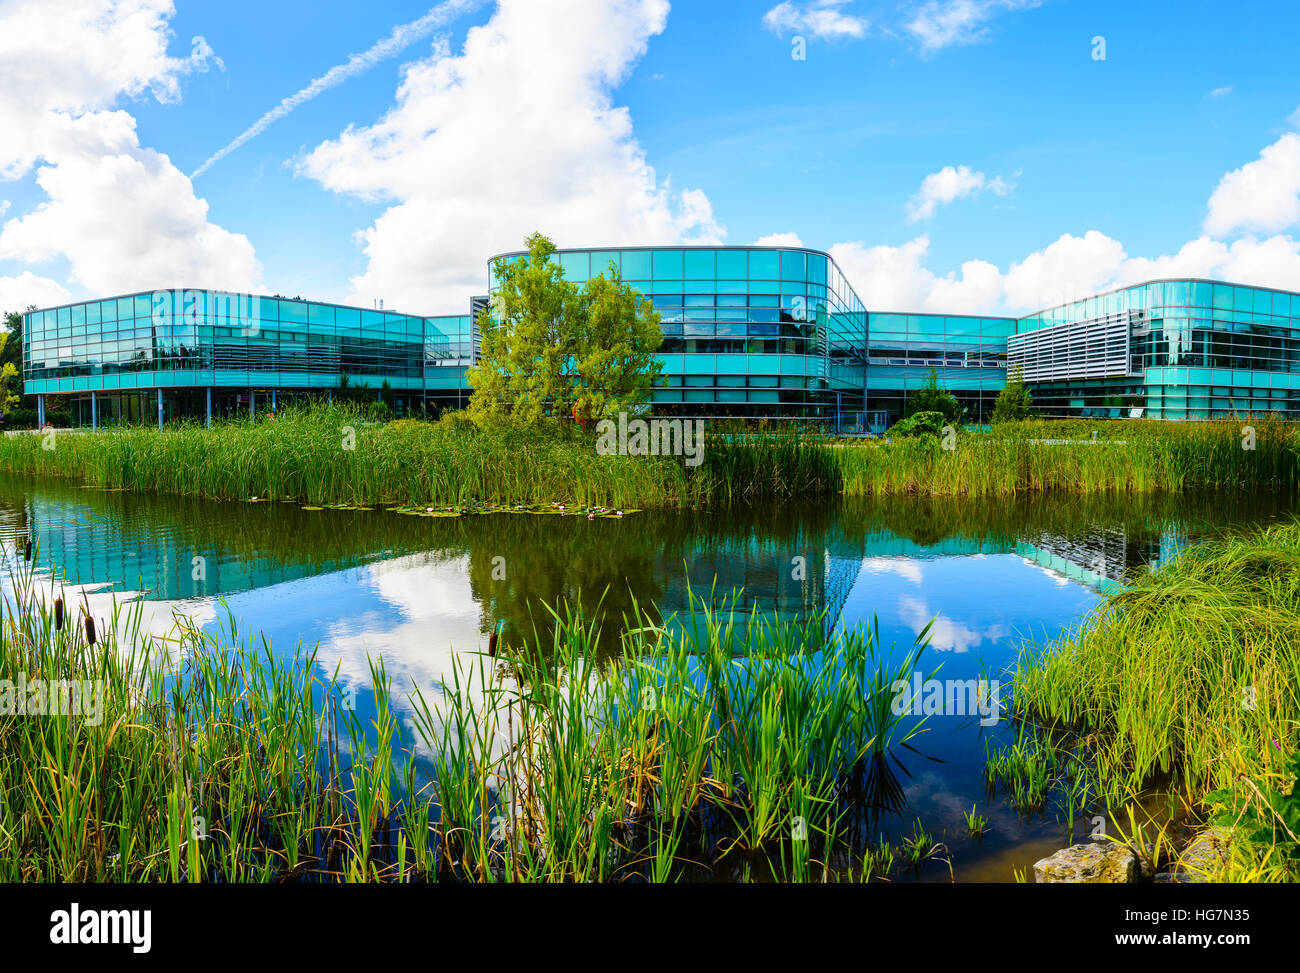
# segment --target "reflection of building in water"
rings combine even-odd
[[[907,559],[997,553],[1013,551],[1012,541],[954,537],[923,545],[886,530],[864,531],[849,537],[837,522],[828,529],[812,532],[796,531],[788,541],[758,540],[750,534],[708,538],[709,547],[686,557],[686,576],[665,554],[656,569],[669,578],[660,607],[665,613],[684,612],[689,606],[687,580],[697,599],[715,590],[721,597],[743,588],[747,607],[754,605],[784,621],[823,614],[823,634],[829,636],[838,625],[847,599],[860,575],[864,560],[875,558]]]
[[[1122,528],[1095,529],[1083,535],[1036,534],[1016,543],[1016,551],[1028,560],[1063,576],[1088,585],[1108,594],[1120,589],[1133,572],[1169,560],[1186,547],[1188,540],[1186,532],[1165,527],[1157,532],[1135,536]]]
[[[320,575],[376,560],[378,555],[372,545],[351,549],[347,539],[338,537],[331,550],[294,550],[292,545],[269,544],[258,532],[263,523],[245,524],[249,508],[224,505],[203,521],[179,516],[161,517],[158,510],[131,507],[111,511],[56,493],[31,493],[21,508],[10,507],[4,519],[5,543],[11,547],[29,535],[36,548],[39,565],[51,569],[56,577],[67,584],[135,591],[152,600],[175,600],[235,593]],[[281,540],[291,540],[293,533],[282,506],[274,515]]]

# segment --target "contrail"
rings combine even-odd
[[[422,17],[412,22],[395,27],[388,37],[378,42],[365,52],[351,55],[345,63],[336,66],[298,92],[282,100],[280,104],[262,116],[249,128],[210,157],[190,175],[192,180],[203,174],[217,162],[255,137],[302,104],[364,72],[380,61],[393,56],[412,44],[428,36],[441,26],[482,6],[486,0],[449,0],[432,8]]]

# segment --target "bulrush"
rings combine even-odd
[[[57,596],[54,602],[54,622],[56,631],[61,631],[63,626],[64,608],[63,599]]]
[[[92,615],[86,614],[84,617],[84,624],[87,643],[90,646],[94,646],[96,642],[96,633],[94,621]]]

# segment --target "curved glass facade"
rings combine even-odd
[[[660,316],[664,340],[659,355],[664,366],[661,383],[652,397],[657,413],[668,415],[803,418],[831,420],[840,412],[860,413],[863,407],[867,318],[865,308],[829,255],[806,249],[685,247],[564,250],[556,255],[567,279],[579,284],[614,268],[626,283],[651,299]],[[489,260],[490,290],[496,290],[495,262],[522,258],[519,251]]]
[[[1138,284],[1017,318],[869,312],[828,253],[801,248],[727,247],[635,247],[560,251],[556,257],[568,279],[580,284],[611,267],[653,302],[663,321],[662,380],[652,395],[656,412],[665,415],[813,420],[841,430],[882,429],[904,412],[909,393],[935,376],[962,402],[971,421],[986,419],[1011,364],[1024,370],[1038,408],[1047,415],[1203,419],[1266,412],[1300,419],[1300,294],[1204,280],[1174,279]],[[486,296],[467,298],[465,314],[430,317],[318,302],[205,290],[156,291],[29,312],[24,319],[25,393],[71,397],[74,423],[152,422],[274,407],[278,396],[327,393],[336,388],[375,390],[401,412],[464,406],[470,391],[464,377],[480,345],[475,316],[490,304],[496,261],[520,258],[518,251],[490,259]]]
[[[1300,294],[1199,279],[1167,279],[1127,287],[1020,318],[1017,330],[1027,332],[1063,322],[1090,321],[1127,313],[1130,321],[1130,360],[1127,376],[1039,384],[1034,387],[1036,401],[1049,413],[1070,414],[1104,409],[1126,415],[1141,407],[1148,417],[1174,420],[1223,418],[1251,413],[1273,413],[1300,419]]]

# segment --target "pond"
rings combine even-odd
[[[1208,536],[1291,517],[1291,504],[1273,496],[1030,498],[1014,500],[819,500],[758,509],[634,512],[618,519],[526,514],[449,518],[406,516],[382,510],[309,510],[290,503],[229,503],[88,489],[69,483],[0,475],[0,539],[10,554],[29,536],[38,550],[37,578],[100,615],[113,599],[138,601],[150,628],[163,632],[179,612],[204,628],[259,633],[279,656],[314,646],[320,672],[356,689],[358,708],[365,712],[370,657],[381,657],[398,695],[416,685],[427,695],[446,677],[457,654],[482,652],[498,623],[508,643],[546,630],[546,606],[566,600],[603,619],[602,647],[616,652],[620,622],[636,603],[670,616],[687,608],[691,598],[743,591],[746,603],[782,618],[817,617],[826,631],[878,624],[881,642],[905,652],[928,625],[929,644],[920,668],[945,680],[1001,679],[1008,699],[1009,670],[1025,641],[1045,642],[1076,626],[1126,579]],[[987,744],[1015,737],[1007,722],[983,727],[978,716],[937,716],[890,763],[886,797],[869,817],[870,827],[898,842],[918,820],[946,846],[958,881],[1007,881],[1068,840],[1067,822],[1052,810],[1026,817],[984,788],[983,767]],[[973,807],[989,821],[982,839],[969,838],[962,816]],[[948,866],[931,863],[916,878],[947,881]],[[1075,835],[1083,836],[1086,818],[1074,822]]]

